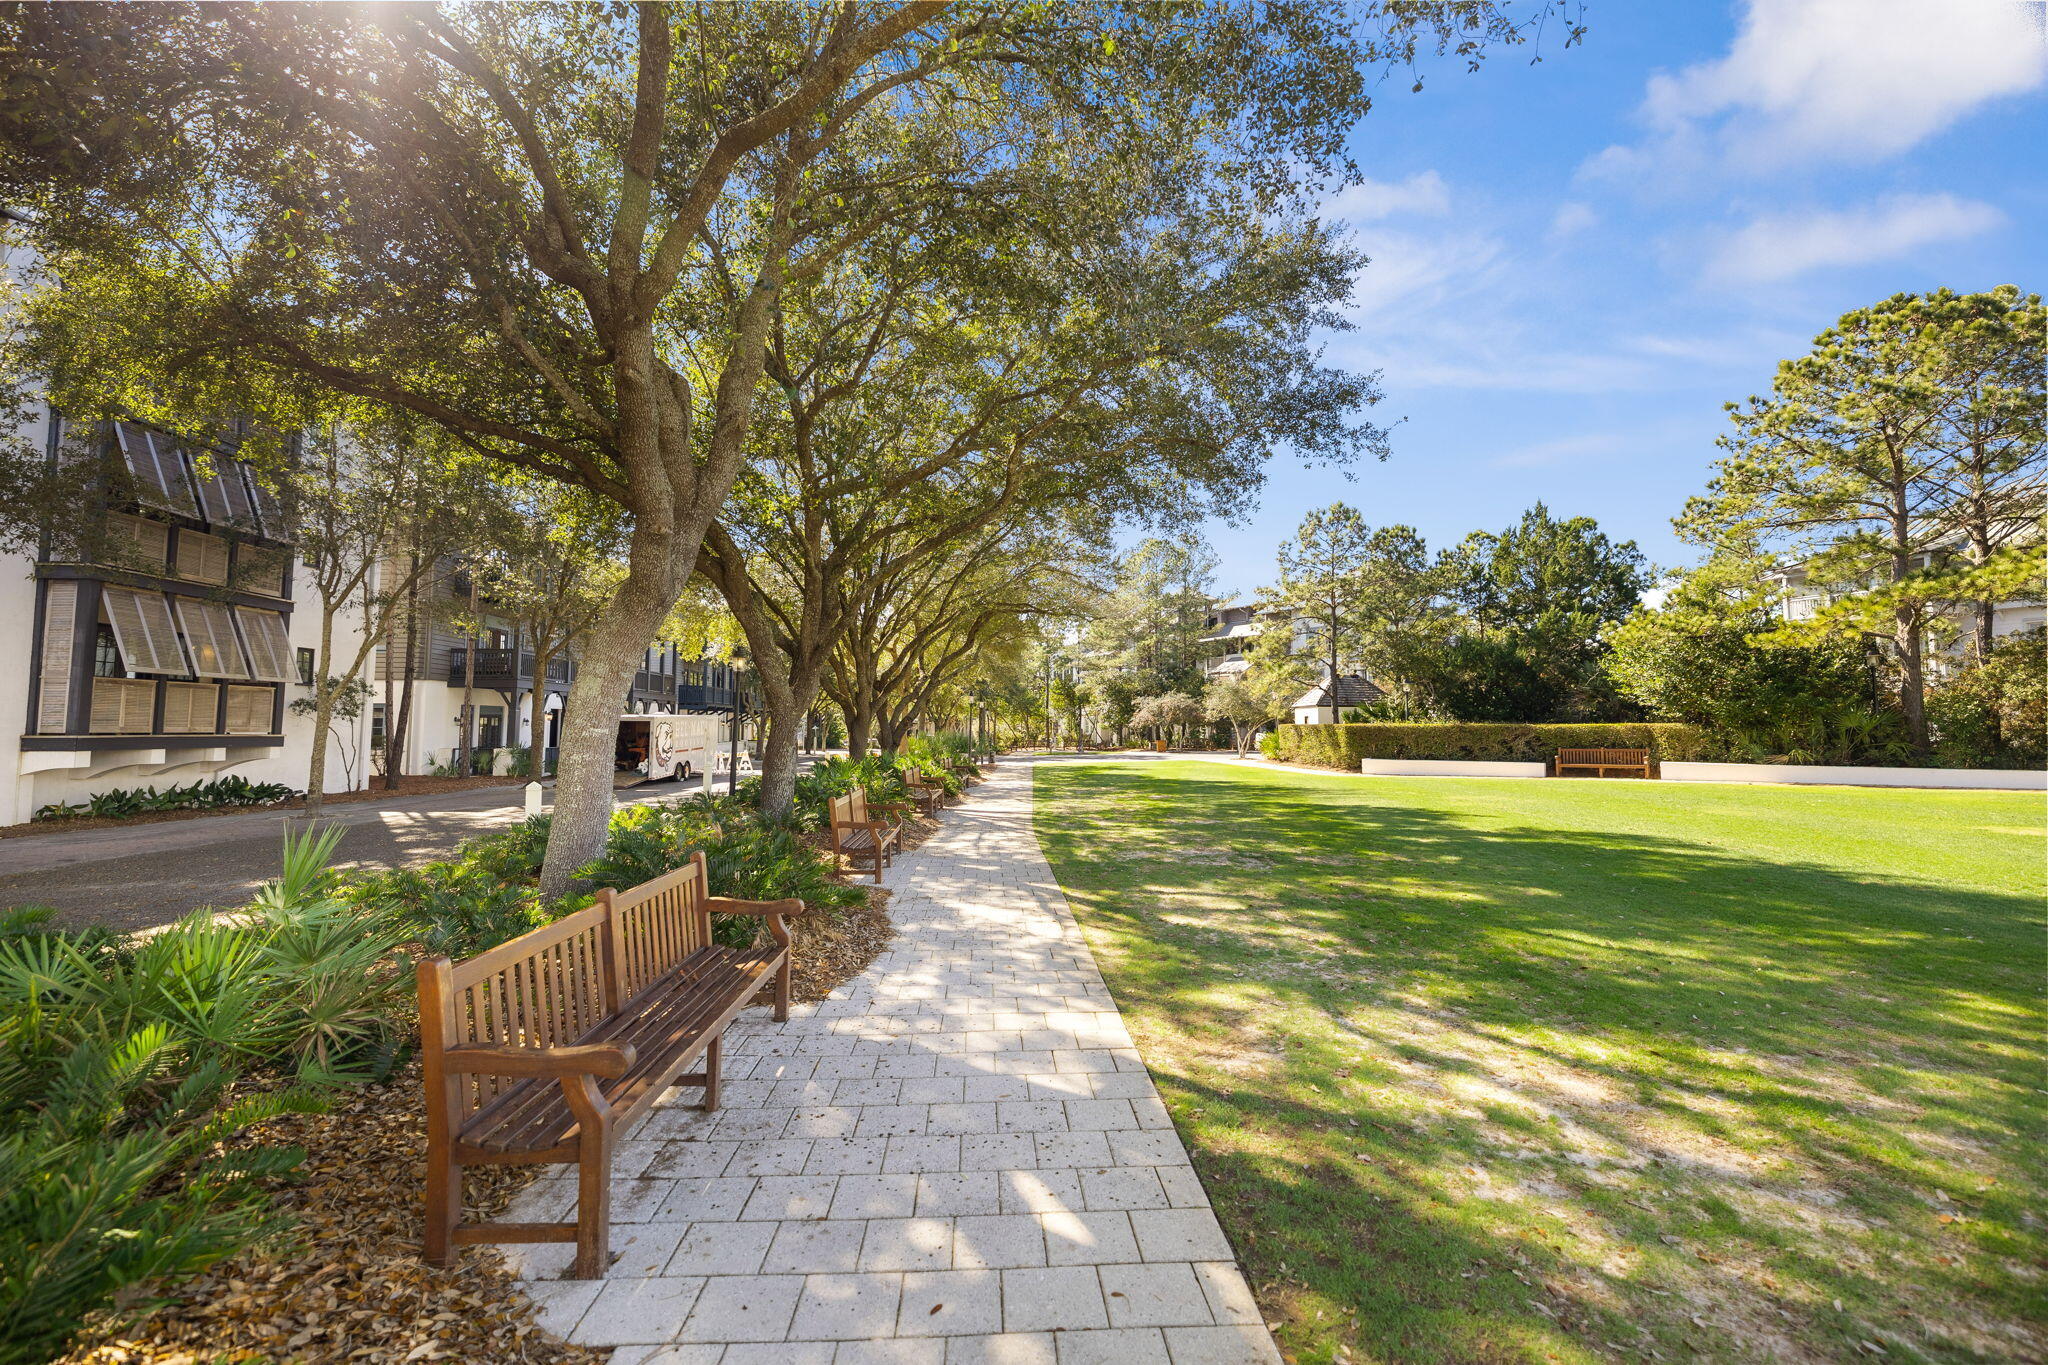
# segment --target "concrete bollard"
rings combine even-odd
[[[525,813],[529,817],[541,814],[543,790],[541,782],[532,781],[525,785],[524,792]]]

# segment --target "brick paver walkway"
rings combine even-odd
[[[685,1088],[619,1147],[611,1271],[603,1281],[554,1281],[571,1249],[560,1245],[515,1250],[548,1327],[582,1344],[618,1347],[612,1365],[1081,1365],[1278,1365],[1277,1353],[1179,1140],[1032,833],[1029,764],[1009,762],[888,875],[898,939],[869,972],[780,1026],[753,1010],[729,1034],[724,1108],[706,1116]],[[566,1169],[527,1191],[509,1218],[564,1218],[574,1191]]]

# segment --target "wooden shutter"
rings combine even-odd
[[[167,436],[129,422],[116,423],[116,434],[125,462],[137,485],[138,500],[166,510],[197,517],[198,509],[186,480],[182,455]]]
[[[239,734],[267,734],[271,732],[276,691],[268,687],[228,686],[227,693],[225,732]]]
[[[251,676],[254,680],[269,682],[293,681],[292,656],[283,620],[279,613],[247,608],[237,608],[234,613],[239,623],[252,668]]]
[[[95,678],[93,688],[91,715],[89,729],[91,733],[132,734],[149,734],[152,730],[156,683],[144,680]]]
[[[160,593],[147,593],[107,585],[102,590],[102,600],[124,662],[130,671],[184,675],[188,673],[166,599]]]
[[[183,683],[167,683],[164,688],[163,733],[215,733],[218,716],[219,687],[209,684]]]
[[[168,561],[170,529],[165,523],[142,517],[116,513],[109,516],[107,533],[108,549],[114,557],[111,562],[160,574],[165,570]]]
[[[234,630],[229,609],[221,603],[179,596],[176,600],[178,617],[193,663],[193,673],[200,677],[245,679],[250,676]]]
[[[229,544],[220,538],[181,528],[177,536],[176,573],[178,577],[215,585],[226,585],[229,574]]]
[[[246,477],[255,508],[260,517],[262,531],[274,539],[287,539],[285,519],[282,508],[276,496],[255,470],[244,466],[242,472]]]
[[[245,529],[256,529],[256,524],[250,492],[244,481],[241,463],[217,454],[205,459],[209,473],[197,474],[199,462],[195,460],[195,477],[206,519],[213,523]]]
[[[37,702],[37,728],[39,733],[49,734],[64,733],[67,728],[72,669],[76,642],[76,619],[79,587],[75,581],[60,580],[48,583],[45,592],[43,632]]]
[[[240,590],[280,598],[287,597],[286,575],[291,564],[291,556],[283,551],[245,544],[240,547],[237,558],[239,572],[235,586]]]

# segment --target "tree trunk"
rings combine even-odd
[[[558,897],[570,890],[575,871],[602,852],[613,807],[613,761],[619,709],[648,648],[675,601],[679,577],[670,566],[675,556],[667,553],[682,536],[647,532],[657,546],[636,546],[633,559],[656,562],[656,569],[632,569],[591,630],[563,710],[554,812],[540,886],[543,896]],[[692,561],[701,526],[690,539]]]
[[[403,671],[400,678],[398,708],[393,723],[387,726],[388,754],[386,777],[386,790],[397,791],[402,774],[403,760],[409,729],[414,691],[418,634],[418,597],[416,575],[407,592],[407,615]]]
[[[1917,750],[1924,751],[1930,746],[1924,700],[1924,669],[1919,609],[1913,606],[1902,606],[1896,609],[1894,639],[1900,666],[1899,698],[1910,741]]]
[[[309,760],[305,813],[307,820],[317,819],[323,810],[325,777],[332,725],[333,698],[326,673],[331,655],[334,607],[323,601],[320,621],[319,642],[314,671],[312,749]]]
[[[761,671],[765,709],[765,732],[762,751],[762,786],[760,808],[764,816],[778,818],[787,812],[792,804],[799,752],[806,737],[809,707],[816,701],[817,681],[774,678],[768,670]]]

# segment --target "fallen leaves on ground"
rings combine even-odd
[[[289,1181],[280,1182],[278,1200],[299,1222],[287,1245],[231,1259],[176,1289],[179,1301],[122,1330],[86,1336],[55,1365],[191,1365],[253,1361],[393,1365],[442,1360],[478,1365],[602,1365],[610,1351],[567,1345],[542,1329],[497,1248],[468,1247],[450,1269],[431,1268],[420,1260],[426,1132],[420,1079],[416,1065],[387,1082],[343,1094],[327,1113],[281,1118],[260,1130],[263,1142],[304,1147],[308,1158]],[[866,886],[867,904],[831,916],[793,920],[793,996],[798,1001],[816,1001],[872,963],[893,936],[885,888]],[[466,1217],[489,1220],[546,1167],[473,1167],[465,1173]]]

